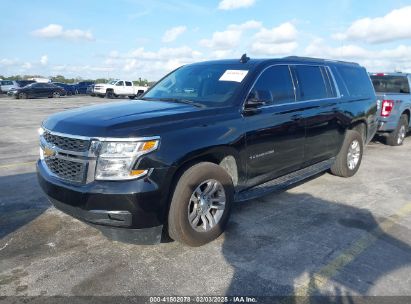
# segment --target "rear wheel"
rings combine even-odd
[[[60,98],[61,94],[60,96],[60,92],[55,91],[54,93],[53,91],[52,97],[55,98]]]
[[[337,155],[335,163],[331,166],[331,173],[337,176],[344,177],[350,177],[354,175],[358,170],[360,166],[362,160],[364,141],[361,135],[357,131],[353,130],[347,130],[343,145],[338,155]]]
[[[201,246],[217,238],[224,230],[229,217],[234,195],[234,190],[231,178],[224,169],[214,163],[203,162],[193,166],[183,173],[177,184],[172,199],[168,219],[168,231],[171,238],[175,240],[190,246]]]
[[[405,139],[406,135],[408,131],[409,122],[408,117],[405,113],[401,117],[396,129],[387,136],[386,140],[386,144],[387,144],[391,146],[398,146],[402,145]]]

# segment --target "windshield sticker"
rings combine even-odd
[[[248,70],[226,70],[224,74],[220,77],[219,81],[227,81],[240,82],[244,79],[248,72]]]

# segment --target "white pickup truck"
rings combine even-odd
[[[117,80],[113,80],[105,84],[95,84],[93,91],[94,95],[101,97],[114,98],[120,96],[127,96],[132,99],[142,94],[149,89],[147,86],[134,86],[133,81]]]

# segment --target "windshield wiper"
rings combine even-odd
[[[188,99],[172,98],[153,98],[143,97],[142,100],[157,100],[161,101],[170,102],[180,103],[192,105],[196,107],[204,107],[204,105],[199,103],[197,103],[193,101]]]

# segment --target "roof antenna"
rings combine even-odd
[[[250,59],[250,57],[247,57],[247,55],[248,54],[244,53],[241,58],[240,61],[242,63],[247,63]]]

